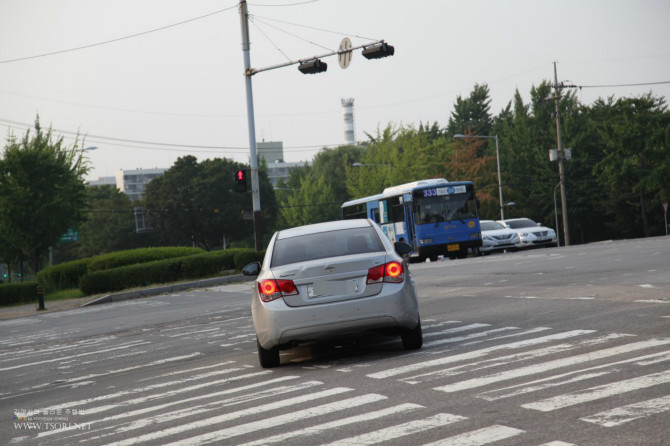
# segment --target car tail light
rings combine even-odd
[[[258,282],[259,295],[262,301],[267,302],[277,299],[283,296],[294,295],[298,295],[298,291],[293,281],[289,280],[268,280],[270,279]]]
[[[382,282],[391,283],[401,283],[404,279],[404,269],[402,263],[394,261],[368,269],[366,284],[380,283]]]

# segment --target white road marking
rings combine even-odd
[[[119,346],[82,353],[78,353],[70,356],[47,359],[42,360],[38,362],[18,364],[18,365],[0,368],[0,371],[5,371],[34,366],[40,366],[46,363],[63,361],[75,358],[81,358],[87,356],[104,353],[136,347],[142,345],[151,344],[151,342],[146,341],[133,341]]]
[[[488,336],[495,333],[512,330],[518,330],[518,327],[504,327],[502,328],[494,329],[482,332],[474,333],[468,335],[441,339],[425,343],[424,344],[425,347],[430,347],[447,344],[461,342]]]
[[[415,384],[422,382],[425,378],[434,379],[438,377],[458,375],[464,373],[471,372],[502,365],[508,365],[517,362],[524,361],[571,350],[587,346],[595,345],[629,335],[611,334],[593,339],[588,339],[572,344],[567,343],[555,345],[549,347],[493,358],[449,368],[400,379],[404,382]]]
[[[177,441],[164,446],[179,446],[185,443],[202,445],[208,443],[219,443],[226,439],[279,426],[284,426],[291,423],[352,408],[386,399],[387,397],[377,394],[364,395],[292,412],[266,418],[261,422],[255,421],[221,430],[192,437],[182,441]],[[168,429],[159,433],[159,437],[163,437],[166,432],[170,435],[192,429],[219,423],[228,419],[230,414],[226,414],[214,418],[193,422],[186,426]],[[308,395],[303,398],[305,402],[318,398],[355,389],[338,388],[323,392]],[[259,413],[266,410],[264,405],[248,410],[252,413]],[[284,404],[286,401],[273,404],[289,407],[297,403]],[[125,444],[135,444],[134,439]],[[142,440],[142,436],[138,440]]]
[[[581,420],[607,427],[614,427],[638,419],[661,413],[670,411],[670,394],[662,397],[632,404],[601,412],[588,417],[581,418]]]
[[[499,425],[494,425],[488,427],[447,438],[431,443],[423,445],[426,446],[476,446],[488,444],[516,436],[526,431]]]
[[[599,386],[575,392],[565,394],[535,402],[521,405],[525,408],[544,412],[548,412],[579,404],[629,392],[670,382],[670,371],[664,371],[639,377]]]
[[[461,416],[442,413],[423,419],[408,422],[396,425],[391,427],[333,442],[328,444],[330,446],[349,446],[372,445],[424,431],[440,427],[467,419]]]
[[[670,344],[670,339],[651,339],[651,340],[632,343],[574,356],[498,373],[484,377],[476,378],[452,384],[433,388],[436,390],[450,393],[484,386],[502,381],[518,378],[553,370],[560,368],[597,360],[614,356],[621,354],[653,347]]]
[[[425,407],[417,404],[406,403],[384,409],[342,419],[318,425],[281,434],[244,444],[238,446],[259,446],[269,444],[282,442],[297,437],[302,437],[320,434],[328,430],[334,429],[338,429],[344,426],[362,422],[369,421],[400,413],[405,413]]]
[[[596,330],[574,330],[571,331],[512,343],[504,344],[470,352],[451,356],[447,356],[429,361],[415,363],[405,366],[390,369],[375,373],[366,375],[371,378],[382,379],[412,372],[423,369],[482,357],[499,350],[516,349],[548,342],[565,339],[586,334],[592,333]]]

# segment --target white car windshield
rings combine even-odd
[[[537,227],[537,224],[533,221],[529,219],[522,219],[520,220],[508,221],[507,224],[510,228],[515,229],[531,227]]]
[[[492,221],[481,221],[480,223],[480,227],[482,231],[487,231],[504,229],[504,226],[496,222]]]
[[[316,233],[287,238],[278,238],[275,242],[272,255],[271,268],[288,264],[332,257],[365,253],[386,251],[374,228],[368,227],[356,228]]]

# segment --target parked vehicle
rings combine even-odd
[[[399,242],[392,244],[377,225],[369,219],[353,219],[315,224],[279,231],[271,239],[263,261],[249,264],[242,270],[245,275],[257,277],[251,305],[260,363],[263,368],[278,366],[280,362],[279,350],[311,342],[359,335],[374,329],[399,334],[405,349],[417,349],[422,347],[422,333],[414,281],[402,256],[411,252],[409,244]]]
[[[514,250],[518,249],[520,246],[520,238],[518,233],[514,230],[507,228],[498,222],[491,220],[481,220],[480,223],[483,244],[479,251],[482,253],[488,253],[507,249]]]
[[[498,222],[504,226],[517,232],[520,239],[520,247],[524,248],[540,246],[557,246],[557,237],[555,232],[553,229],[546,227],[527,218],[517,218],[513,219],[498,220]]]

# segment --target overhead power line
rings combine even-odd
[[[636,83],[624,84],[614,84],[592,85],[568,85],[564,87],[571,88],[604,88],[623,87],[644,86],[653,85],[670,84],[670,81],[659,81],[657,82]]]
[[[153,29],[125,36],[95,43],[51,52],[11,59],[4,60],[0,60],[2,64],[34,59],[81,50],[117,42],[141,36],[168,29],[206,18],[229,10],[236,9],[238,5],[235,5],[230,7],[179,22]]]

